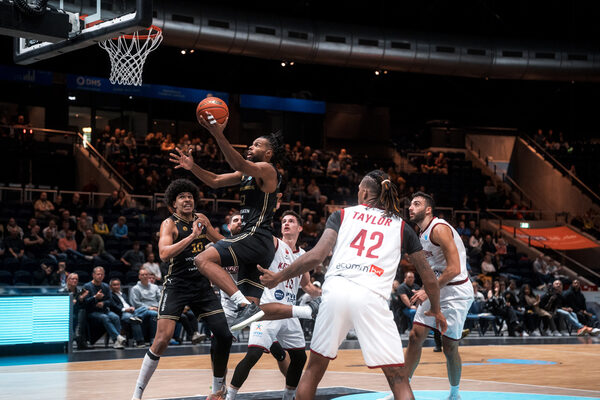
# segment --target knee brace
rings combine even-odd
[[[306,362],[307,358],[306,353],[304,349],[296,349],[292,350],[288,350],[290,357],[290,363],[287,374],[286,379],[286,385],[290,387],[297,387],[299,381],[302,374],[303,368]]]

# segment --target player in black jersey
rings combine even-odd
[[[160,231],[159,252],[161,260],[169,262],[168,274],[164,278],[163,290],[159,305],[157,330],[154,342],[145,357],[139,374],[133,399],[141,399],[142,393],[156,368],[161,355],[166,349],[173,334],[176,322],[180,317],[185,306],[189,306],[196,316],[207,324],[213,335],[211,353],[213,364],[213,376],[212,394],[207,398],[212,399],[223,398],[225,388],[224,383],[230,349],[233,337],[229,329],[220,301],[217,297],[207,277],[201,274],[194,264],[194,257],[205,249],[206,245],[210,242],[202,225],[198,222],[198,218],[207,218],[201,214],[195,214],[194,209],[199,200],[199,188],[188,180],[179,179],[172,182],[166,190],[165,196],[167,204],[174,209],[174,213],[162,223]]]
[[[189,170],[202,181],[212,188],[240,185],[242,228],[241,233],[231,238],[221,240],[196,257],[195,263],[199,271],[230,296],[235,304],[244,308],[242,324],[235,324],[231,329],[237,329],[261,318],[264,314],[257,305],[262,293],[263,287],[259,280],[260,273],[256,267],[257,263],[264,268],[269,267],[275,252],[271,223],[276,206],[281,177],[273,164],[282,152],[282,138],[280,134],[271,134],[256,138],[249,148],[245,159],[232,147],[223,134],[227,121],[219,125],[209,113],[209,122],[199,117],[199,122],[212,134],[229,164],[236,172],[217,175],[195,164],[190,151],[185,153],[178,149],[176,154],[171,152],[171,161],[177,164],[174,168],[183,168]],[[239,266],[238,281],[239,289],[225,270],[220,266],[235,266]],[[289,318],[292,314],[276,316],[276,318]]]

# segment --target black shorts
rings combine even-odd
[[[213,315],[221,313],[224,319],[224,312],[220,302],[209,282],[206,279],[199,282],[194,282],[184,281],[180,279],[171,279],[169,283],[165,283],[161,296],[158,313],[158,319],[163,318],[175,320],[179,320],[185,306],[189,306],[196,317],[200,319]]]
[[[262,230],[258,230],[253,233],[244,232],[229,238],[218,241],[214,246],[220,255],[221,261],[221,266],[239,266],[238,279],[238,287],[245,296],[261,298],[264,287],[260,282],[260,272],[256,267],[257,264],[266,269],[269,268],[275,253],[275,248],[273,242],[273,237],[271,232]]]

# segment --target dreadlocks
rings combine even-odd
[[[273,155],[270,161],[274,165],[278,162],[283,161],[285,153],[283,145],[284,138],[280,130],[263,136],[260,137],[266,139],[269,143],[273,152]]]
[[[393,216],[402,217],[402,212],[403,208],[400,202],[396,185],[390,181],[389,176],[381,170],[374,170],[366,174],[364,182],[370,191],[375,194],[374,200],[369,205],[384,209],[384,216],[389,217]]]

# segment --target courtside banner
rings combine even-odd
[[[516,237],[527,244],[530,240],[531,245],[538,247],[546,247],[558,250],[576,250],[600,247],[598,244],[568,227],[564,226],[562,227],[536,229],[528,229],[516,228]],[[504,230],[513,235],[515,227],[503,226]]]

